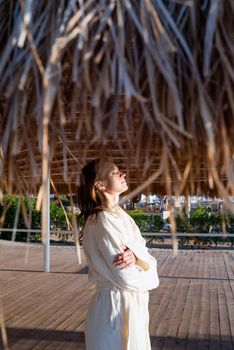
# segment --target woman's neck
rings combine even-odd
[[[107,204],[109,209],[113,210],[118,206],[119,202],[119,194],[114,194],[106,192],[105,195],[107,200]]]

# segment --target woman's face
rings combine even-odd
[[[102,173],[103,175],[103,181],[100,181],[100,185],[99,189],[105,192],[107,192],[113,194],[120,194],[126,191],[127,191],[128,187],[126,180],[126,175],[125,173],[120,171],[118,167],[113,163],[112,162],[108,162],[104,164],[104,168]]]

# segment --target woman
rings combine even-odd
[[[96,292],[91,302],[86,318],[85,330],[86,350],[151,350],[148,328],[149,318],[148,308],[149,290],[156,288],[159,284],[156,266],[156,261],[148,252],[140,232],[133,219],[122,209],[118,205],[120,194],[125,192],[128,188],[124,173],[120,171],[116,165],[110,161],[93,160],[82,169],[81,178],[81,183],[78,196],[81,213],[85,221],[83,232],[83,246],[89,268],[89,278],[96,286]]]

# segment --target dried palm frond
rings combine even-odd
[[[234,147],[233,143],[234,135],[233,119],[234,113],[234,27],[233,23],[234,9],[232,0],[189,1],[169,0],[158,0],[136,1],[126,0],[52,1],[39,1],[17,0],[13,2],[0,2],[0,130],[1,134],[0,153],[1,188],[3,192],[36,192],[42,183],[39,200],[43,199],[43,192],[49,171],[58,191],[68,191],[68,183],[74,188],[78,184],[80,168],[88,160],[104,154],[110,157],[127,171],[132,190],[142,181],[143,185],[134,194],[151,186],[152,190],[163,193],[196,193],[203,192],[227,197],[234,194],[233,177]]]

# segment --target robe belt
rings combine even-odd
[[[106,288],[117,289],[118,289],[117,287],[113,285],[110,281],[106,281],[100,282],[101,281],[97,282],[96,283],[96,288],[98,291]]]

